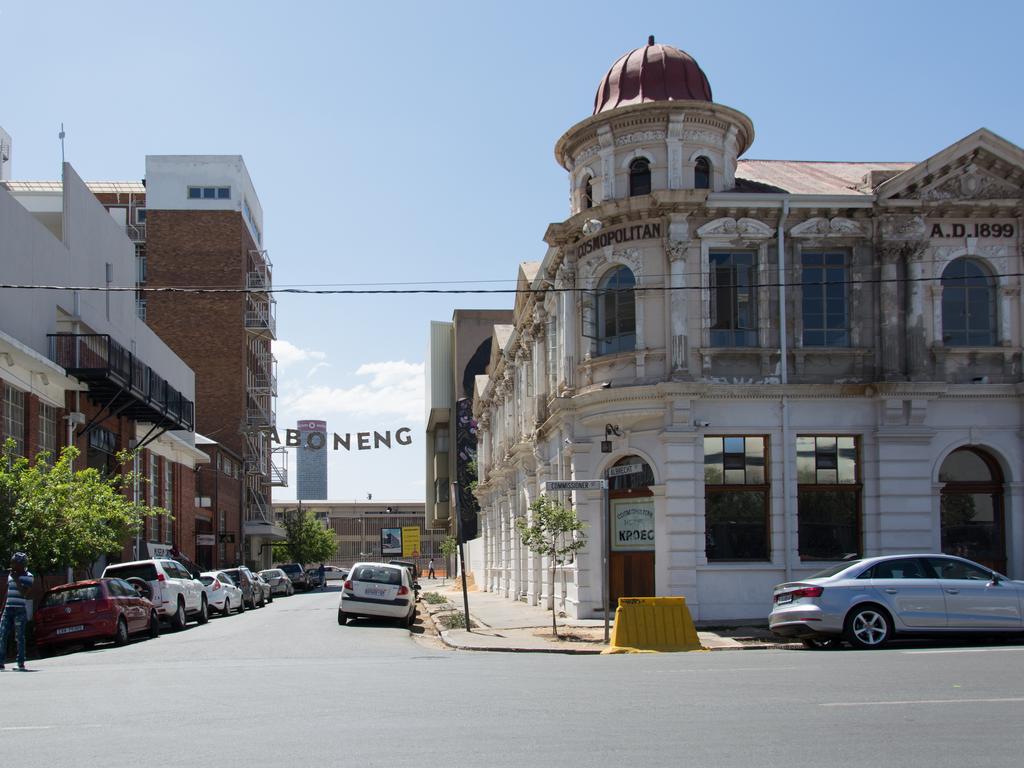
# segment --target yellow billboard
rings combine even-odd
[[[420,528],[416,526],[402,527],[402,557],[418,557],[420,553],[421,543]]]

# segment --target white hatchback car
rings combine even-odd
[[[241,589],[234,584],[230,577],[219,570],[201,573],[200,578],[207,592],[209,606],[225,616],[229,615],[233,607],[239,613],[244,612],[245,608]]]
[[[411,626],[415,619],[416,611],[414,594],[407,569],[401,566],[378,563],[355,563],[343,585],[338,611],[338,625],[345,625],[349,619],[357,616],[392,618],[397,619],[403,626]]]

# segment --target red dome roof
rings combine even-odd
[[[695,60],[688,54],[674,47],[655,43],[652,35],[647,45],[633,50],[620,57],[612,66],[602,80],[595,96],[594,114],[629,105],[658,101],[689,100],[712,101],[711,89],[707,78]]]

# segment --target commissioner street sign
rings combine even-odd
[[[544,486],[544,492],[555,491],[599,490],[607,488],[607,481],[603,479],[592,479],[590,480],[552,481],[545,481]]]

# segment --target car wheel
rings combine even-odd
[[[201,602],[201,607],[197,619],[198,623],[202,625],[208,623],[209,619],[209,609],[206,597],[203,595]]]
[[[414,625],[416,617],[416,611],[414,607],[407,618],[405,620],[404,625],[410,628]]]
[[[340,610],[338,612],[338,623],[340,626],[344,626],[347,624],[348,618],[347,614]]]
[[[118,619],[118,621],[113,640],[116,646],[121,646],[127,644],[129,638],[127,624],[123,617]]]
[[[801,641],[804,647],[808,649],[819,650],[832,650],[841,647],[841,638],[806,638]]]
[[[221,612],[222,616],[229,616],[231,611],[230,597],[229,599],[226,596],[224,606]]]
[[[239,613],[244,613],[246,609],[246,603],[245,605],[244,594],[242,598],[240,601],[237,611]]]
[[[151,612],[149,627],[149,636],[152,640],[160,636],[160,624],[159,617],[155,611]]]
[[[37,647],[37,652],[40,658],[47,658],[51,656],[55,653],[56,646],[50,645],[42,645]]]
[[[179,597],[175,614],[173,615],[171,621],[172,627],[176,632],[184,629],[187,620],[185,610],[184,600]]]
[[[857,606],[848,614],[844,626],[844,638],[854,647],[860,649],[875,649],[883,647],[889,640],[892,634],[892,621],[888,614],[878,606],[871,604]]]

